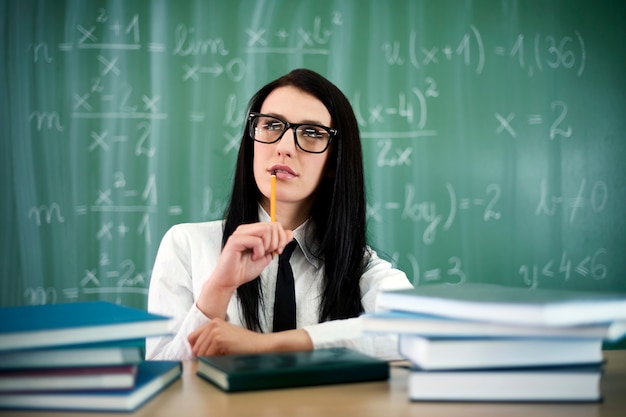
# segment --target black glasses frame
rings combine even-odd
[[[278,117],[271,115],[255,112],[251,112],[248,117],[249,135],[252,139],[260,143],[269,144],[275,143],[279,141],[289,129],[293,129],[294,140],[299,149],[305,152],[318,154],[325,152],[328,148],[332,140],[339,131],[336,129],[321,125],[310,123],[292,123],[285,121]],[[323,129],[328,132],[329,138],[325,148],[320,151],[311,151],[303,148],[298,141],[296,130],[301,126],[312,126]],[[259,117],[270,117],[278,120],[284,124],[284,128],[280,135],[272,142],[267,142],[256,139],[253,126],[254,120]]]

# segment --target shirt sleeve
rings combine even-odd
[[[365,334],[362,330],[362,321],[361,317],[342,320],[335,320],[314,325],[304,327],[311,338],[315,349],[341,346],[351,348],[360,352],[386,360],[394,360],[401,359],[398,349],[398,339],[396,335],[373,335]],[[388,262],[380,259],[372,250],[366,270],[361,279],[362,304],[366,314],[376,310],[376,297],[380,291],[408,288],[412,286],[405,273],[395,268]]]
[[[174,318],[173,334],[166,336],[146,338],[146,360],[185,360],[193,357],[187,337],[190,332],[206,323],[210,320],[196,307],[193,291],[193,283],[191,275],[190,250],[189,236],[181,232],[179,227],[173,226],[164,236],[159,247],[152,272],[149,290],[148,305],[148,311]]]

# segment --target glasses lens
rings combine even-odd
[[[251,132],[254,139],[261,142],[270,143],[275,142],[283,133],[285,129],[285,124],[280,120],[272,117],[264,116],[258,116],[253,119]]]
[[[323,127],[314,125],[302,125],[297,128],[296,133],[299,146],[304,150],[311,152],[321,152],[325,150],[328,144],[330,137],[330,132]]]

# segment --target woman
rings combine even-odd
[[[397,357],[395,337],[361,335],[358,315],[374,310],[376,294],[383,289],[407,288],[411,286],[405,274],[379,258],[366,244],[366,209],[360,136],[355,115],[345,95],[324,77],[310,70],[298,69],[266,85],[251,99],[246,127],[241,141],[231,198],[224,221],[175,225],[164,235],[157,255],[150,283],[148,311],[174,317],[174,336],[147,339],[146,359],[188,359],[203,355],[304,350],[334,346],[347,346],[375,356],[391,359]],[[289,261],[294,274],[296,313],[274,313],[274,302],[281,303],[290,297],[275,296],[279,256],[293,239],[298,242]],[[271,175],[276,175],[276,222],[270,222]],[[295,328],[272,332],[274,320],[295,319]]]

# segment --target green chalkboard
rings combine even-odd
[[[0,136],[0,305],[17,305],[101,299],[145,307],[150,273],[161,237],[172,224],[220,219],[228,196],[247,100],[262,85],[296,67],[307,67],[326,75],[346,93],[356,110],[363,138],[368,196],[368,230],[372,246],[397,263],[416,285],[438,282],[498,282],[518,286],[626,291],[626,116],[626,6],[620,1],[464,1],[458,0],[392,1],[359,0],[271,1],[60,1],[0,1]]]

